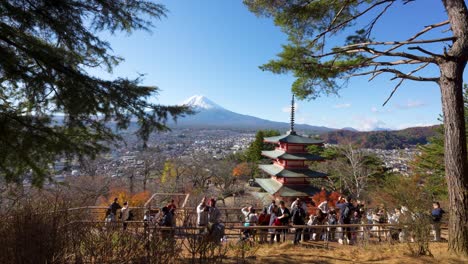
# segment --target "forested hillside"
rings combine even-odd
[[[360,132],[345,130],[340,130],[328,132],[321,135],[321,137],[326,143],[335,144],[345,144],[350,143],[355,144],[359,147],[364,148],[393,149],[403,148],[413,146],[419,144],[426,144],[429,138],[435,135],[437,126],[430,126],[428,127],[416,127],[395,131],[382,131]]]

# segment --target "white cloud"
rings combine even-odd
[[[378,128],[387,128],[387,124],[384,122],[376,118],[371,117],[367,117],[358,116],[354,117],[353,116],[354,123],[353,127],[361,131],[370,131],[374,130]]]
[[[410,109],[422,107],[427,105],[423,102],[418,100],[408,100],[406,103],[402,104],[396,104],[396,108],[401,109]]]
[[[333,106],[333,108],[340,109],[344,108],[348,108],[352,106],[351,105],[350,103],[346,103],[342,104],[337,104]]]

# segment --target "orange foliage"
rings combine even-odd
[[[132,207],[133,206],[143,206],[148,200],[151,196],[150,192],[146,191],[142,192],[140,192],[133,195],[131,199],[130,199]]]
[[[146,191],[137,193],[132,195],[130,192],[125,189],[121,188],[115,188],[110,190],[107,196],[100,199],[99,205],[107,207],[114,201],[114,198],[118,198],[118,201],[121,206],[123,206],[123,204],[126,200],[128,202],[130,207],[142,207],[151,196],[150,192]],[[99,219],[104,218],[106,209],[103,212],[99,214]]]
[[[119,188],[115,188],[117,189],[112,189],[110,190],[104,205],[109,205],[113,202],[114,198],[118,198],[118,200],[121,205],[126,201],[128,201],[130,206],[133,207],[143,206],[146,202],[151,196],[151,194],[147,191],[136,193],[132,195],[130,192],[125,189]]]
[[[329,198],[328,196],[329,200],[329,203],[328,201],[329,206],[335,208],[336,206],[337,201],[338,203],[338,198],[343,195],[341,195],[341,194],[335,191],[331,192],[333,193],[330,193]]]
[[[324,189],[323,189],[318,193],[317,193],[311,198],[312,200],[315,204],[317,206],[321,203],[327,199],[328,199],[328,206],[331,208],[335,208],[338,201],[338,199],[341,195],[341,194],[335,191],[329,193]]]
[[[232,174],[232,175],[237,177],[251,175],[251,168],[248,163],[244,162],[239,164],[233,169]]]
[[[324,201],[325,201],[328,196],[328,195],[325,189],[323,189],[318,193],[316,193],[316,194],[312,196],[312,199],[316,206],[317,206]]]

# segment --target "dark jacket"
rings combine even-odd
[[[305,223],[304,219],[305,219],[306,214],[303,208],[296,206],[292,211],[292,223],[295,225],[304,225]]]
[[[114,202],[110,205],[110,209],[109,207],[111,214],[112,212],[115,216],[117,214],[117,210],[122,208],[119,203],[115,202]]]
[[[291,214],[288,208],[285,207],[284,210],[283,214],[279,215],[279,217],[283,216],[284,214],[286,217],[280,219],[281,224],[284,225],[288,225],[290,216],[291,216]],[[279,208],[281,214],[281,208]]]
[[[335,205],[340,209],[339,222],[341,224],[349,224],[354,210],[353,204],[346,202],[344,203],[339,203]]]
[[[166,212],[163,216],[159,224],[160,226],[171,227],[173,223],[173,217],[172,213],[168,212]]]

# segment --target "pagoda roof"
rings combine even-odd
[[[299,185],[284,185],[274,179],[268,178],[267,179],[263,178],[256,178],[255,181],[266,191],[271,194],[277,194],[283,197],[302,197],[311,196],[320,191],[320,189],[314,186],[309,184]]]
[[[289,153],[285,151],[276,149],[277,150],[267,151],[262,151],[262,155],[273,159],[277,159],[277,158],[285,160],[297,160],[312,161],[323,160],[323,158],[317,155],[306,153]]]
[[[315,171],[308,169],[286,169],[278,165],[274,164],[262,164],[258,167],[270,175],[287,178],[321,178],[327,176],[327,174],[320,172]]]
[[[289,131],[289,132],[283,135],[271,137],[268,137],[264,138],[265,143],[266,142],[273,143],[283,143],[302,144],[320,144],[324,143],[324,141],[310,138],[296,134],[295,131]]]

